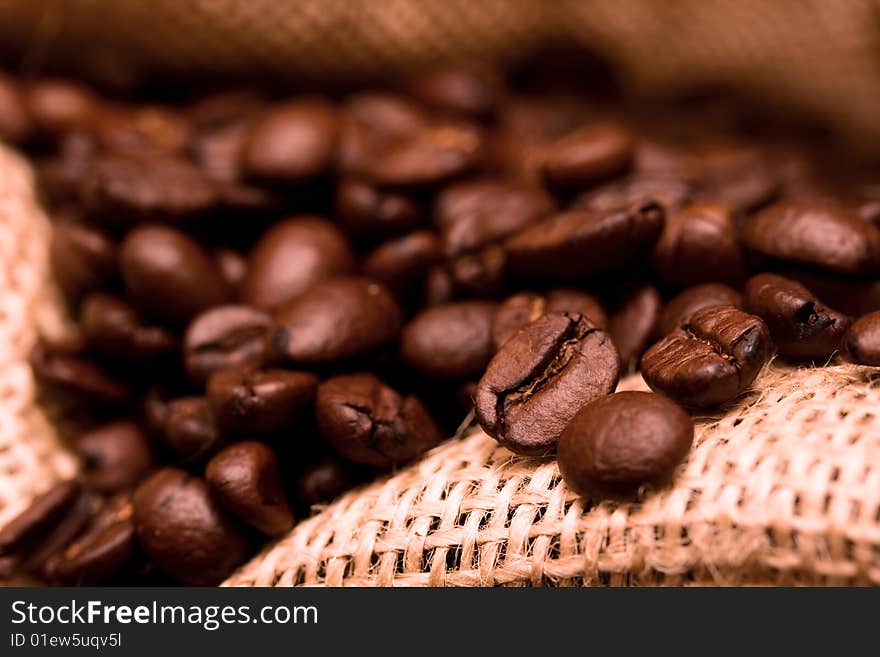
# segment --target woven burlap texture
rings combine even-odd
[[[50,65],[121,84],[146,76],[243,78],[353,80],[386,75],[452,58],[477,58],[504,63],[520,57],[542,44],[573,42],[591,47],[612,62],[628,90],[639,93],[706,83],[721,84],[812,111],[831,120],[859,145],[880,143],[880,11],[878,0],[801,0],[797,2],[736,0],[467,0],[108,0],[0,0],[0,49],[14,68],[29,73]]]
[[[516,457],[480,431],[441,446],[418,463],[385,480],[348,494],[294,529],[291,534],[252,560],[225,584],[235,586],[470,586],[760,584],[880,584],[880,371],[847,365],[816,369],[766,368],[755,390],[721,417],[698,419],[694,448],[670,489],[643,492],[643,500],[632,503],[592,502],[575,496],[561,480],[555,461]],[[638,376],[623,381],[622,388],[639,389],[645,385]]]

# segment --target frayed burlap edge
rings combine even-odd
[[[234,586],[327,585],[331,586],[654,585],[813,585],[880,584],[880,380],[879,371],[851,365],[796,370],[773,364],[761,374],[756,389],[722,417],[699,419],[694,448],[670,489],[643,492],[641,503],[590,502],[571,493],[560,479],[555,461],[516,457],[479,431],[436,449],[419,462],[389,478],[350,493],[295,528],[289,536],[266,549],[225,583]],[[630,377],[621,387],[643,388],[641,377]]]

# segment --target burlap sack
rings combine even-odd
[[[210,76],[227,82],[235,78],[285,80],[354,80],[387,75],[449,58],[466,57],[509,63],[542,44],[572,43],[588,46],[610,60],[628,90],[639,94],[709,82],[725,85],[828,118],[858,146],[880,146],[880,6],[876,0],[800,0],[796,2],[755,0],[378,0],[115,0],[0,0],[0,51],[15,69],[25,72],[57,67],[123,86],[145,76],[163,80],[170,76],[194,79]]]

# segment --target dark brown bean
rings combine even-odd
[[[360,373],[338,376],[327,380],[319,386],[315,404],[317,421],[324,437],[340,455],[355,463],[378,468],[386,468],[409,461],[442,441],[443,435],[424,405],[414,396],[400,394],[371,374]]]
[[[166,226],[144,224],[129,232],[120,248],[120,267],[130,301],[146,316],[176,326],[184,325],[201,312],[230,301],[233,294],[214,261],[202,246],[180,231]]]
[[[850,324],[849,318],[834,310],[825,306],[805,287],[796,281],[773,274],[754,275],[747,283],[745,289],[745,310],[762,318],[767,325],[774,343],[780,355],[788,359],[822,361],[829,359],[838,349],[842,338]]]
[[[351,488],[357,483],[350,464],[338,458],[326,458],[302,470],[295,478],[294,495],[298,506],[308,511],[315,506],[330,502]]]
[[[401,354],[405,363],[416,370],[433,377],[444,379],[460,379],[480,375],[492,356],[492,318],[497,304],[491,301],[475,300],[434,306],[421,312],[405,326],[401,336]]]
[[[52,389],[98,405],[118,405],[129,400],[131,391],[126,384],[109,373],[98,364],[86,358],[83,353],[83,345],[78,343],[62,344],[50,344],[42,341],[37,343],[31,352],[29,361],[35,378],[39,383]]]
[[[386,285],[400,297],[410,296],[421,288],[429,270],[440,258],[440,248],[438,240],[433,231],[423,230],[385,242],[369,253],[364,260],[362,268],[364,274]]]
[[[265,444],[257,441],[245,441],[227,447],[212,458],[206,467],[205,476],[212,492],[223,506],[240,520],[255,527],[269,536],[280,536],[292,527],[294,518],[285,497],[277,458],[273,450]]]
[[[492,114],[497,106],[499,95],[499,83],[491,71],[472,65],[459,65],[446,66],[427,71],[410,80],[407,86],[408,92],[419,101],[440,111],[465,117],[483,118]]]
[[[708,282],[722,282],[740,286],[747,276],[746,260],[738,241],[733,212],[729,206],[719,203],[700,203],[688,207],[668,217],[662,234],[655,248],[654,261],[656,269],[665,282],[678,285],[692,285]]]
[[[394,236],[405,233],[424,222],[425,212],[414,197],[400,192],[379,189],[365,182],[355,179],[343,179],[336,188],[335,201],[335,215],[343,226],[352,234],[369,238]]]
[[[67,221],[59,221],[52,224],[52,235],[50,245],[50,261],[53,274],[68,299],[76,303],[84,293],[100,288],[110,286],[118,276],[116,247],[110,238],[97,229],[80,224]]]
[[[645,380],[652,390],[663,393],[684,406],[700,408],[715,406],[732,400],[750,386],[769,357],[771,349],[769,332],[763,321],[732,306],[710,306],[697,311],[684,321],[682,325],[650,348],[642,357],[641,370]]]
[[[500,245],[490,245],[477,252],[459,256],[448,263],[448,270],[452,280],[455,291],[460,292],[462,296],[495,296],[503,292],[507,277],[507,256],[505,251]]]
[[[581,315],[554,313],[543,316],[523,329],[507,342],[492,359],[478,385],[475,400],[476,416],[484,431],[512,451],[523,454],[544,454],[553,450],[566,425],[585,405],[613,391],[619,379],[619,355],[607,334]]]
[[[585,187],[626,172],[632,164],[634,145],[633,135],[622,125],[609,121],[588,126],[575,131],[563,137],[550,146],[541,166],[541,173],[550,186],[566,189],[577,189]]]
[[[117,104],[105,104],[99,108],[94,132],[102,148],[108,152],[131,154],[181,154],[190,142],[192,127],[187,117],[182,113],[170,107],[154,105],[132,106]]]
[[[35,498],[22,512],[0,529],[0,554],[5,555],[16,553],[32,545],[50,531],[65,514],[73,507],[83,491],[82,482],[76,479],[61,482]]]
[[[82,460],[83,477],[92,488],[101,493],[113,493],[132,488],[142,479],[153,466],[153,457],[150,445],[144,432],[136,422],[125,420],[104,425],[81,434],[76,441],[77,450]]]
[[[134,309],[123,300],[112,295],[101,293],[92,293],[84,299],[80,307],[80,324],[89,349],[107,359],[127,364],[157,366],[158,362],[167,361],[176,354],[178,343],[174,335],[162,327],[143,325]]]
[[[168,575],[182,584],[196,586],[212,586],[219,583],[247,558],[250,548],[246,535],[240,527],[220,509],[212,497],[206,481],[177,468],[164,468],[151,476],[138,487],[133,498],[135,528],[138,540],[152,562]]]
[[[248,267],[246,259],[239,253],[232,249],[222,247],[213,249],[213,256],[216,264],[227,284],[232,290],[238,290],[241,286],[246,276]]]
[[[79,203],[80,191],[98,153],[98,147],[92,135],[85,132],[70,132],[61,137],[56,152],[51,156],[37,161],[37,171],[40,190],[54,203]]]
[[[581,495],[618,496],[630,496],[645,484],[662,484],[669,480],[677,466],[689,452],[693,440],[694,426],[690,416],[676,404],[663,396],[641,391],[623,391],[593,402],[580,411],[567,426],[560,439],[558,447],[558,460],[561,473],[567,485]]]
[[[194,461],[208,454],[218,446],[220,435],[208,402],[205,397],[185,397],[168,401],[164,425],[164,437],[166,446],[177,456],[185,461]]]
[[[25,103],[35,131],[42,137],[55,138],[60,135],[74,130],[88,128],[95,118],[96,100],[85,87],[57,79],[41,79],[24,87]]]
[[[880,312],[876,311],[865,315],[853,322],[848,331],[843,342],[845,357],[852,362],[872,366],[880,366]]]
[[[559,279],[585,278],[622,270],[653,247],[663,228],[664,214],[660,205],[650,202],[625,209],[604,212],[588,210],[571,211],[556,215],[520,232],[506,242],[511,270],[517,275],[528,277]]]
[[[293,426],[311,405],[318,382],[318,377],[310,373],[275,369],[257,370],[247,367],[237,367],[216,372],[209,378],[207,386],[208,401],[219,428],[225,433],[269,435]]]
[[[880,229],[848,213],[841,207],[825,204],[788,201],[771,205],[748,219],[742,229],[743,244],[755,254],[776,260],[805,265],[836,274],[853,275],[871,275],[880,271]]]
[[[728,305],[743,309],[744,303],[742,294],[729,286],[719,283],[706,283],[686,289],[671,299],[664,307],[660,317],[659,330],[659,335],[666,335],[678,328],[684,320],[698,310],[711,306]]]
[[[633,370],[657,331],[662,307],[661,295],[653,285],[645,284],[626,296],[620,305],[608,320],[608,331],[620,355],[624,371]]]
[[[606,328],[607,317],[599,301],[591,295],[574,289],[560,288],[543,295],[530,292],[522,292],[509,297],[496,308],[492,321],[492,337],[493,349],[497,351],[522,328],[549,312],[562,312],[579,313],[585,316],[595,325],[600,328]]]
[[[355,265],[354,256],[345,235],[333,224],[322,218],[310,216],[301,216],[286,219],[273,225],[261,238],[248,256],[248,273],[242,285],[241,297],[245,304],[273,312],[306,291],[316,283],[334,276],[348,274],[354,271]]]
[[[684,178],[668,174],[656,173],[636,173],[621,179],[610,182],[581,194],[572,201],[570,209],[589,209],[599,211],[609,211],[629,207],[635,204],[653,201],[660,204],[667,216],[679,210],[692,200],[694,192],[694,184]]]
[[[327,364],[361,355],[388,344],[398,336],[403,320],[402,311],[389,291],[379,283],[363,277],[342,277],[318,283],[279,311],[270,329],[269,348],[271,358],[302,364]]]
[[[184,364],[191,380],[198,385],[204,385],[211,374],[227,368],[245,365],[259,365],[265,357],[265,336],[271,321],[271,316],[262,311],[243,305],[226,305],[213,308],[197,316],[186,330],[183,341],[183,352]]]

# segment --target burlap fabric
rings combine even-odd
[[[236,78],[355,80],[385,75],[450,58],[471,57],[508,63],[542,44],[568,42],[589,46],[612,62],[628,90],[639,93],[712,82],[812,111],[831,120],[859,146],[880,145],[880,4],[875,0],[800,0],[796,2],[749,0],[387,0],[133,0],[0,0],[0,49],[14,68],[28,73],[52,65],[121,85],[145,76],[162,79],[167,76]]]

